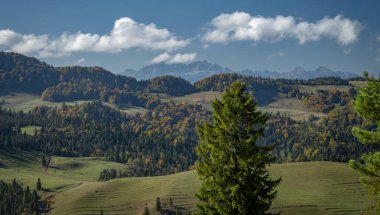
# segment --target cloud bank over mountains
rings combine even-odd
[[[295,39],[301,44],[326,38],[335,40],[340,44],[344,46],[351,44],[358,40],[360,32],[363,30],[363,25],[359,21],[348,19],[341,15],[338,15],[332,18],[328,17],[323,18],[315,22],[309,22],[290,16],[282,16],[270,17],[254,16],[245,12],[235,12],[228,14],[222,14],[214,18],[210,21],[208,26],[198,39],[179,38],[172,32],[165,28],[158,28],[155,23],[146,24],[137,22],[131,18],[125,17],[116,20],[112,29],[106,34],[87,33],[77,32],[72,33],[68,32],[64,32],[59,36],[54,38],[48,34],[37,35],[32,33],[28,34],[22,34],[10,29],[0,29],[0,49],[46,58],[51,57],[60,57],[67,56],[73,53],[84,52],[118,53],[130,49],[141,49],[151,51],[161,51],[162,53],[150,61],[152,63],[165,63],[169,64],[178,63],[189,63],[195,60],[197,53],[173,53],[190,45],[191,42],[200,42],[205,47],[212,43],[228,43],[236,41],[271,42],[279,42],[288,39]],[[270,58],[282,57],[284,54],[280,56],[273,56]]]
[[[168,53],[162,53],[151,60],[152,65],[153,64],[162,63],[170,64],[181,63],[189,63],[194,61],[197,55],[196,53],[188,53],[182,54],[178,53],[174,55],[172,55]]]

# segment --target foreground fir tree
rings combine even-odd
[[[221,100],[216,99],[212,101],[213,113],[213,122],[196,126],[200,140],[199,145],[196,149],[199,159],[196,164],[196,170],[202,182],[201,190],[197,195],[200,201],[197,206],[200,214],[235,214],[263,214],[270,209],[271,203],[276,195],[276,186],[280,183],[280,179],[272,180],[266,168],[273,160],[270,154],[271,147],[263,147],[256,145],[256,140],[263,135],[267,116],[261,112],[257,110],[257,106],[252,95],[247,92],[246,85],[240,82],[235,82],[224,93]]]
[[[354,108],[357,113],[364,118],[369,120],[377,124],[377,130],[373,131],[364,130],[358,127],[354,127],[352,133],[364,144],[380,144],[380,78],[376,79],[372,77],[369,77],[368,73],[365,73],[364,75],[367,81],[367,86],[360,89],[357,96],[356,100],[354,102]],[[380,152],[371,152],[371,153],[362,155],[360,162],[354,161],[350,161],[350,166],[356,170],[361,174],[361,181],[368,187],[371,194],[375,197],[376,205],[376,210],[379,211],[380,209]]]

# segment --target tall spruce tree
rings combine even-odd
[[[37,183],[37,189],[39,192],[42,188],[42,184],[40,178],[38,178]]]
[[[377,130],[368,131],[358,127],[354,127],[352,131],[354,136],[358,138],[361,143],[366,144],[380,144],[380,79],[371,78],[367,72],[364,75],[367,81],[367,85],[359,90],[356,100],[354,102],[354,108],[357,113],[364,118],[369,120],[377,124]],[[376,210],[379,211],[380,209],[380,151],[362,155],[359,161],[350,160],[350,166],[356,170],[361,174],[360,180],[368,187],[370,192],[375,198],[376,206]]]
[[[197,125],[197,130],[199,137],[199,144],[196,149],[199,159],[196,163],[196,170],[202,182],[200,192],[196,194],[200,201],[197,206],[199,214],[263,214],[270,208],[272,200],[276,197],[276,187],[280,182],[281,179],[272,180],[266,168],[266,166],[275,160],[270,156],[271,147],[265,147],[256,145],[256,140],[263,135],[268,116],[257,110],[257,105],[252,95],[247,90],[246,85],[240,82],[235,82],[224,93],[221,100],[216,99],[212,101],[213,113],[213,122],[201,125]]]

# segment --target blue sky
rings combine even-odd
[[[28,1],[1,1],[0,14],[0,50],[14,51],[38,58],[56,66],[69,65],[97,65],[117,73],[129,68],[137,69],[145,65],[157,62],[173,63],[182,62],[186,63],[196,60],[205,60],[238,70],[243,69],[289,71],[298,65],[310,71],[321,65],[333,69],[361,73],[365,70],[375,73],[380,72],[380,1],[323,0],[315,1],[302,0],[280,1],[238,1],[223,0],[213,1],[198,0],[186,1],[171,0],[159,1],[136,0],[122,1],[76,0],[54,1],[50,0]]]

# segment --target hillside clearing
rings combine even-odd
[[[34,107],[39,106],[58,107],[62,106],[64,104],[70,106],[78,104],[78,105],[89,102],[93,101],[95,100],[81,100],[70,102],[50,102],[41,100],[40,95],[21,93],[11,93],[8,95],[0,96],[0,102],[4,101],[2,107],[10,109],[13,109],[17,111],[22,111],[26,112],[33,109]],[[143,113],[148,110],[143,108],[134,106],[132,107],[124,107],[120,108],[115,105],[104,102],[101,102],[105,105],[119,111],[129,114]]]
[[[274,114],[278,113],[289,115],[292,119],[297,120],[307,119],[311,114],[319,118],[325,116],[325,114],[321,113],[312,112],[305,106],[301,100],[294,98],[287,98],[285,94],[279,93],[268,102],[264,102],[264,105],[259,108],[263,111]],[[185,102],[191,104],[199,104],[203,107],[207,109],[212,110],[211,105],[211,101],[216,98],[220,99],[223,93],[218,91],[207,91],[203,92],[200,92],[180,97],[172,97],[165,95],[160,96],[161,100],[166,101],[170,101],[180,103]],[[261,94],[264,92],[260,92]]]

